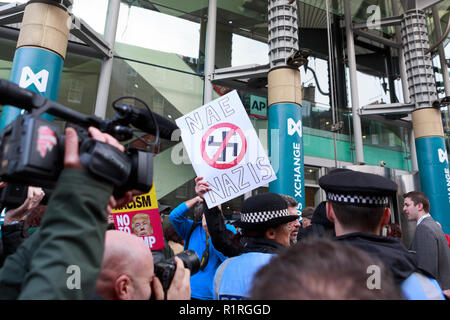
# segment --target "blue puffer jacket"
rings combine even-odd
[[[215,249],[210,238],[209,241],[209,258],[208,263],[204,269],[191,276],[191,297],[196,299],[209,300],[214,299],[213,290],[213,281],[216,270],[221,263],[228,258]],[[193,225],[194,221],[187,218],[186,214],[189,210],[185,203],[182,203],[171,212],[169,216],[170,221],[176,231],[186,242]],[[201,259],[206,247],[207,240],[206,238],[206,234],[202,226],[201,222],[197,222],[196,226],[192,232],[189,242],[189,247],[184,249],[194,250]],[[234,227],[230,225],[226,225],[227,229],[235,233],[236,231]]]

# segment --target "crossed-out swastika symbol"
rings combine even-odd
[[[226,160],[226,154],[227,148],[232,147],[233,149],[233,156],[236,157],[237,155],[238,148],[239,144],[235,142],[233,143],[227,142],[221,153],[219,148],[218,153],[220,155],[217,160],[225,162]],[[222,141],[220,142],[214,142],[214,136],[209,136],[208,145],[211,146],[216,146],[220,147],[222,145],[223,141],[227,140],[227,135],[231,132],[232,137],[233,136],[237,134],[236,133],[233,129],[229,131],[223,131],[222,134]]]
[[[228,169],[238,164],[244,156],[246,152],[247,144],[245,136],[240,128],[230,123],[222,123],[211,127],[202,137],[201,146],[202,157],[208,165],[217,169]],[[222,141],[215,141],[215,136],[216,130],[222,130],[221,133]],[[231,160],[227,157],[227,150],[232,147],[232,151],[230,156]],[[207,153],[207,147],[218,147],[211,152]],[[231,137],[236,137],[234,142],[230,142]],[[212,157],[209,155],[212,154]]]

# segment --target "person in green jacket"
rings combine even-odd
[[[92,299],[100,269],[103,255],[105,233],[107,225],[106,218],[106,207],[117,205],[117,201],[111,197],[113,186],[105,181],[93,176],[81,164],[78,151],[78,137],[74,129],[67,127],[66,132],[64,163],[65,168],[61,173],[55,191],[50,200],[39,230],[35,232],[17,249],[16,253],[7,258],[0,272],[0,299]],[[113,145],[123,152],[125,148],[114,138],[92,127],[88,131],[94,139]],[[127,202],[132,199],[132,195],[129,191],[121,202]]]

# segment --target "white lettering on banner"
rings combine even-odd
[[[32,84],[34,84],[38,91],[42,93],[46,91],[48,81],[49,73],[48,71],[44,69],[39,72],[35,74],[33,72],[30,67],[27,66],[22,69],[21,79],[20,77],[19,85],[20,87],[25,88],[29,87]]]
[[[302,137],[302,124],[301,120],[295,122],[295,120],[291,118],[288,118],[287,123],[287,125],[288,135],[292,136],[296,132],[298,133],[299,137]]]
[[[156,242],[156,238],[153,236],[146,236],[144,237],[143,238],[143,239],[145,242],[149,247],[150,248],[152,248],[155,242]]]
[[[125,215],[118,215],[117,218],[118,225],[119,227],[122,226],[128,226],[130,223],[130,219],[128,215],[124,214]]]
[[[294,168],[294,185],[295,197],[299,197],[301,198],[303,197],[302,190],[302,183],[301,160],[301,151],[300,144],[298,143],[293,143]],[[296,208],[301,211],[304,208]]]
[[[131,233],[131,229],[129,227],[130,223],[130,219],[128,215],[124,214],[122,215],[118,214],[120,215],[117,215],[117,227],[119,231],[128,232],[126,233]]]
[[[447,162],[448,164],[448,155],[445,150],[444,150],[440,148],[438,149],[438,153],[439,161],[442,163]]]
[[[450,170],[447,168],[445,168],[444,171],[444,175],[445,175],[447,191],[449,203],[450,203]]]

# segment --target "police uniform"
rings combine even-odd
[[[435,299],[444,299],[441,289],[435,279],[425,272],[417,267],[416,257],[396,238],[382,236],[364,232],[354,232],[338,236],[336,240],[352,245],[380,259],[391,271],[405,298],[410,300]],[[379,175],[344,169],[337,169],[319,179],[319,184],[325,191],[328,202],[334,203],[345,206],[376,207],[387,207],[392,197],[396,196],[397,186],[394,182]]]
[[[261,237],[243,237],[238,245],[234,245],[218,230],[219,223],[211,223],[213,219],[217,219],[218,215],[211,213],[211,210],[206,209],[205,214],[212,240],[216,247],[232,249],[227,251],[231,257],[223,262],[219,267],[216,272],[214,280],[214,287],[215,299],[220,300],[236,300],[247,299],[251,286],[251,282],[255,273],[263,266],[268,263],[273,255],[280,249],[284,248],[284,246],[272,240]],[[289,214],[286,201],[279,194],[270,193],[266,193],[253,196],[245,200],[242,205],[240,219],[234,223],[239,228],[246,230],[265,230],[269,228],[273,228],[292,221],[299,217]]]

